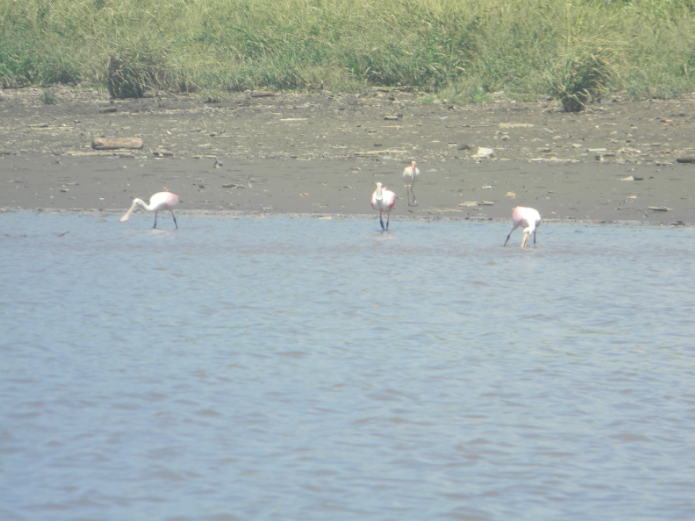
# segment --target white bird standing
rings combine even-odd
[[[536,230],[541,223],[541,217],[538,211],[532,208],[526,207],[515,207],[512,212],[513,226],[505,241],[504,245],[505,247],[513,231],[520,226],[523,228],[523,236],[521,244],[522,249],[526,247],[530,235],[533,234],[534,241],[534,247],[536,243]]]
[[[403,172],[403,179],[406,184],[408,201],[408,206],[411,206],[410,199],[410,192],[413,196],[413,202],[412,206],[416,206],[417,204],[413,190],[413,186],[420,176],[420,171],[416,166],[416,162],[412,160],[411,166],[405,168]]]
[[[156,228],[157,224],[157,216],[159,211],[167,210],[171,212],[176,228],[178,229],[177,221],[172,209],[179,201],[178,195],[168,192],[160,192],[151,196],[149,205],[145,203],[142,199],[136,198],[133,201],[132,205],[128,211],[119,221],[124,222],[128,220],[132,212],[139,206],[149,211],[154,211],[155,215],[155,219],[153,228]]]
[[[394,192],[384,187],[382,189],[382,183],[376,181],[376,189],[372,195],[371,204],[373,208],[380,211],[380,223],[383,230],[388,230],[390,219],[390,212],[395,204],[396,196]],[[385,227],[384,226],[382,215],[383,211],[387,213],[387,223]]]

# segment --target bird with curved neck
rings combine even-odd
[[[373,208],[380,211],[380,223],[383,230],[388,230],[390,219],[390,212],[395,204],[396,197],[394,192],[384,187],[382,189],[382,183],[376,181],[376,189],[372,195],[371,204]],[[382,214],[383,212],[387,212],[387,221],[386,226],[384,226]]]
[[[420,170],[416,166],[416,162],[412,161],[410,166],[405,168],[402,175],[403,179],[406,184],[408,201],[408,206],[414,206],[418,205],[413,190],[414,183],[419,179],[420,175]],[[413,197],[413,201],[412,205],[411,205],[410,200],[410,196],[411,192]]]
[[[157,216],[160,211],[166,210],[170,212],[173,218],[177,230],[178,226],[173,210],[173,208],[179,201],[178,195],[168,192],[160,192],[151,196],[149,204],[146,204],[141,198],[135,198],[130,208],[126,214],[119,221],[124,222],[128,220],[131,214],[137,207],[141,207],[148,211],[153,211],[155,214],[155,218],[153,228],[157,228]]]
[[[523,235],[521,245],[522,248],[526,248],[530,235],[533,234],[533,242],[535,247],[536,241],[536,231],[541,222],[541,217],[538,211],[532,208],[526,207],[515,207],[512,212],[513,226],[505,241],[504,245],[505,247],[513,231],[519,227],[523,227]]]

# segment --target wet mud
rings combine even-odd
[[[533,206],[545,219],[649,222],[669,224],[695,223],[693,200],[695,185],[695,98],[631,102],[619,96],[594,104],[581,113],[566,113],[554,102],[518,103],[503,99],[476,105],[421,104],[414,93],[403,90],[374,89],[365,95],[340,95],[324,91],[305,94],[246,93],[221,103],[204,103],[192,96],[158,94],[142,100],[110,100],[104,90],[64,89],[55,93],[55,104],[43,104],[41,89],[4,90],[0,104],[0,209],[126,211],[135,196],[147,199],[154,192],[169,190],[181,197],[180,211],[229,212],[268,214],[356,215],[373,214],[369,202],[377,180],[396,192],[398,197],[392,218],[509,219],[513,206]],[[414,188],[419,205],[408,206],[401,172],[415,159],[422,176]],[[95,150],[91,145],[96,138],[141,138],[142,149]],[[492,148],[492,157],[481,157],[480,148]]]

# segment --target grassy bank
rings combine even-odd
[[[606,91],[626,90],[630,96],[668,98],[695,91],[695,0],[576,1],[534,0],[307,0],[0,0],[0,85],[7,87],[77,82],[106,85],[116,97],[140,96],[145,88],[204,93],[238,91],[248,89],[301,89],[322,84],[327,90],[356,91],[369,86],[410,86],[452,101],[475,101],[501,90],[514,99],[534,99],[548,95],[583,102]]]

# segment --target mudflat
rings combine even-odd
[[[105,91],[65,88],[56,92],[54,104],[45,104],[39,89],[5,90],[0,98],[0,209],[124,212],[136,196],[147,200],[155,192],[169,190],[182,199],[177,214],[196,211],[215,212],[306,214],[325,216],[374,214],[368,202],[378,180],[399,196],[391,218],[509,219],[513,206],[534,206],[546,220],[636,221],[670,224],[695,223],[695,96],[674,100],[629,101],[617,96],[591,105],[581,113],[566,113],[552,101],[525,103],[509,101],[502,94],[493,102],[467,105],[419,104],[416,94],[404,89],[374,89],[364,95],[341,95],[325,91],[304,94],[248,92],[219,103],[205,103],[193,96],[161,94],[138,100],[111,100]],[[141,149],[94,150],[92,144],[96,138],[141,138]],[[414,159],[422,175],[414,187],[418,206],[408,206],[402,172]]]

